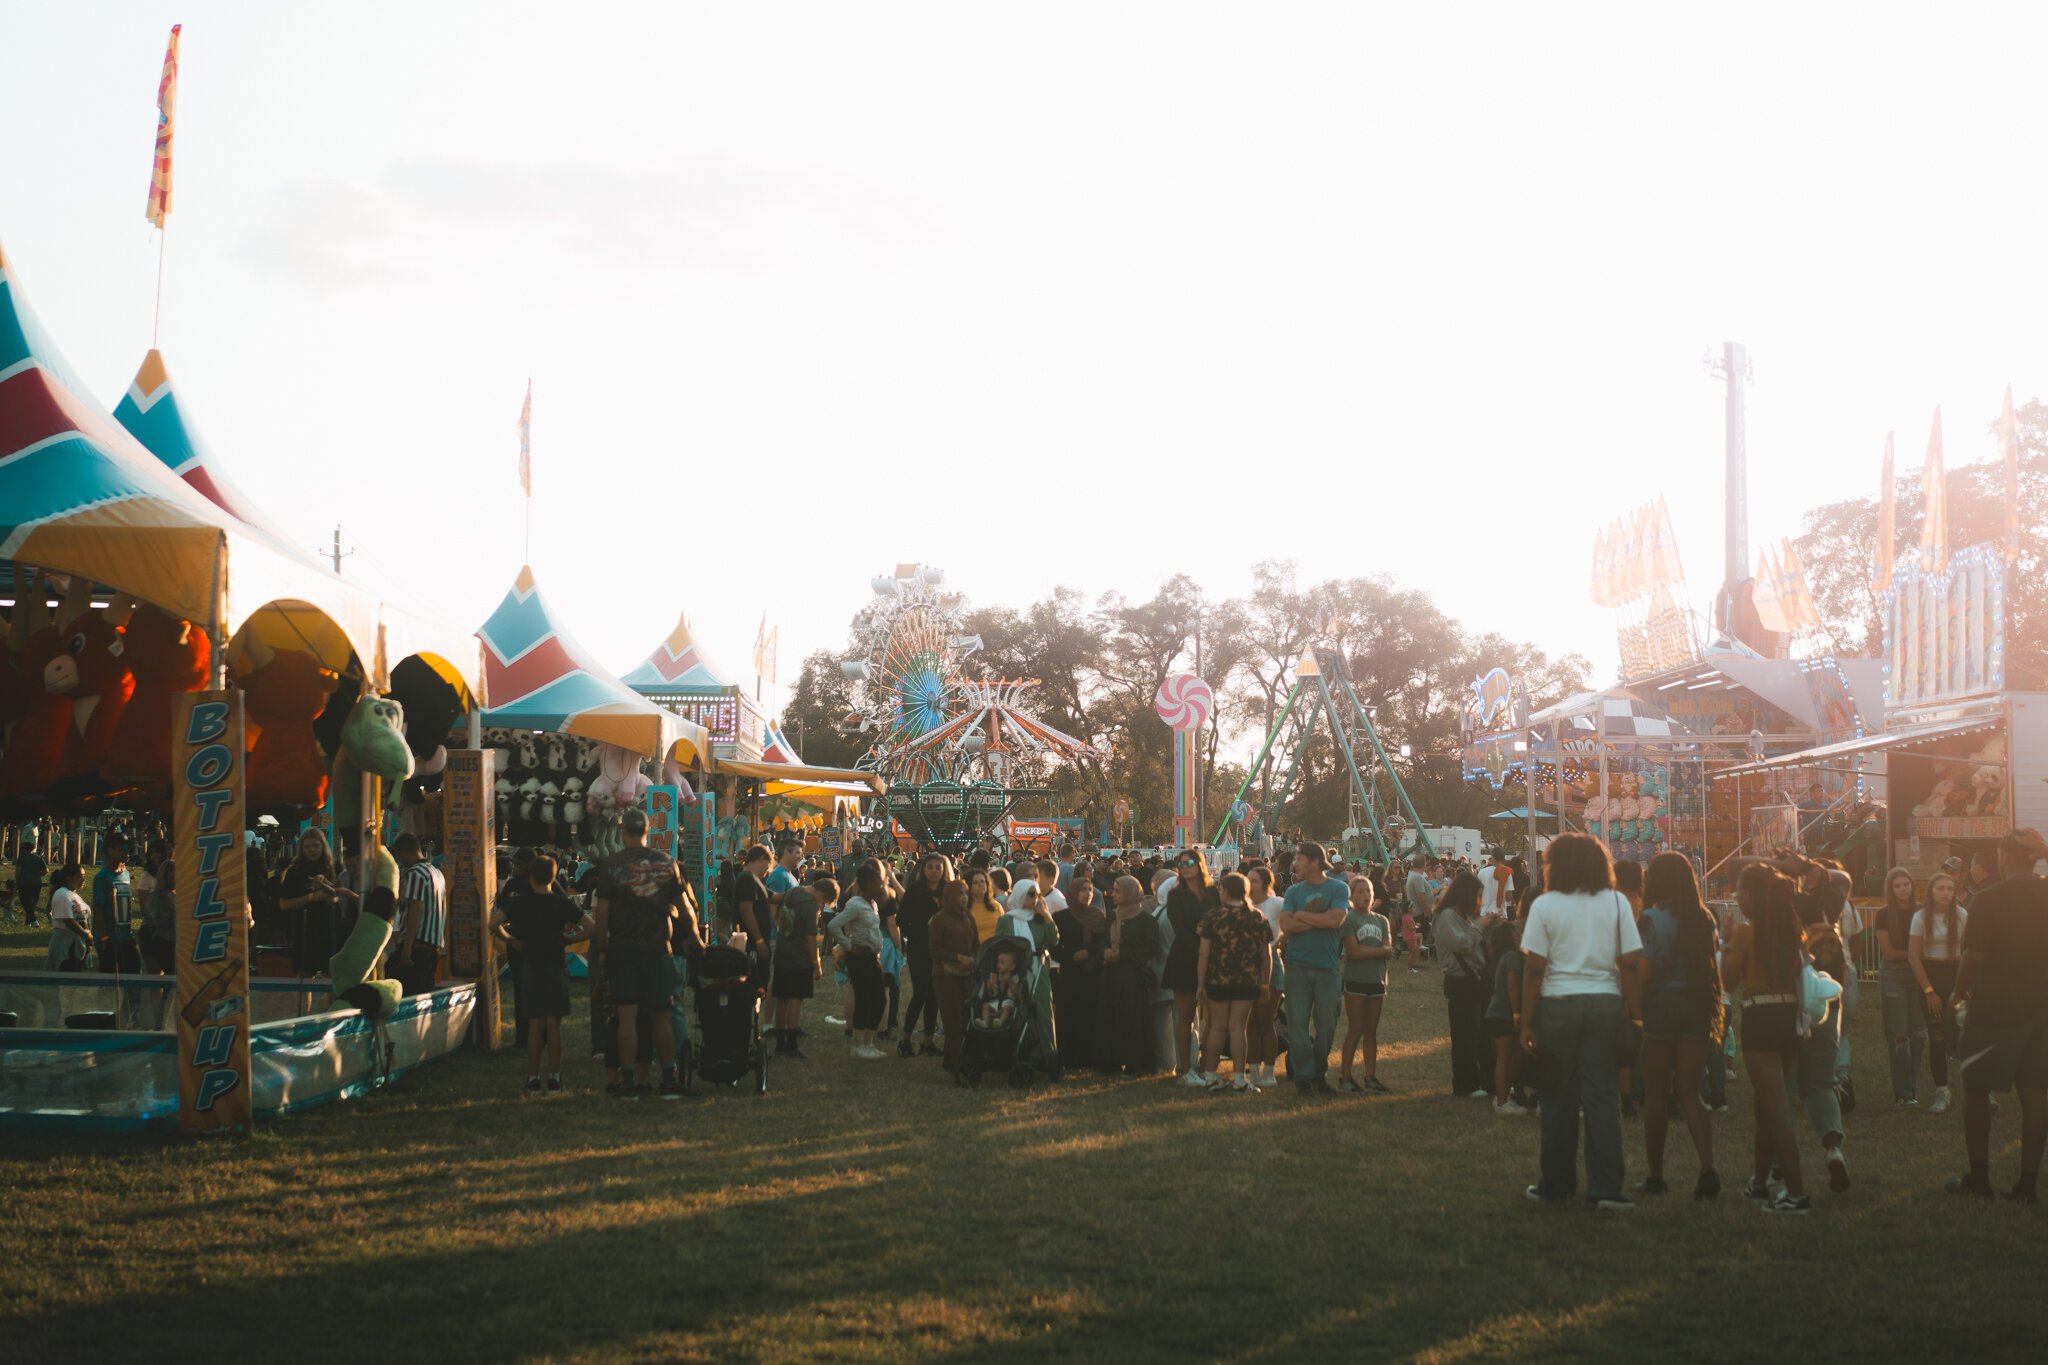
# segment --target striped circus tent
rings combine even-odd
[[[259,507],[235,485],[218,459],[192,425],[172,381],[160,349],[150,349],[124,396],[114,408],[113,417],[147,450],[207,500],[283,544],[292,544],[289,534],[269,520]]]
[[[245,520],[234,510],[203,495],[94,401],[44,331],[25,297],[17,270],[0,246],[0,560],[83,577],[196,623],[216,637],[231,638],[260,617],[295,637],[304,632],[289,623],[319,621],[333,647],[356,655],[377,685],[388,684],[388,666],[416,653],[436,658],[472,686],[477,679],[477,649],[460,634],[384,604],[377,595],[343,580],[262,520]]]
[[[652,704],[598,664],[566,630],[540,590],[532,568],[523,566],[513,586],[477,634],[483,642],[486,685],[492,704],[483,717],[486,725],[573,735],[611,744],[648,757],[671,756],[685,762],[710,756],[710,740],[701,726]]]
[[[685,618],[679,618],[676,626],[645,660],[623,676],[622,681],[636,690],[717,689],[736,686],[734,678],[714,663],[695,639]]]

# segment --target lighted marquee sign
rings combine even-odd
[[[1897,573],[1886,599],[1884,655],[1886,702],[1892,708],[1923,707],[2002,691],[2005,684],[2006,569],[2000,545],[1988,544],[1957,551],[1940,570],[1912,564]]]

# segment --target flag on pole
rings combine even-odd
[[[1881,494],[1876,532],[1874,589],[1879,595],[1888,592],[1892,582],[1896,541],[1896,485],[1894,471],[1893,433],[1887,433],[1883,465]]]
[[[1760,624],[1767,630],[1778,633],[1789,633],[1791,627],[1782,594],[1783,573],[1771,548],[1767,544],[1759,549],[1753,600]]]
[[[1999,438],[2005,478],[2005,557],[2008,565],[2016,565],[2019,553],[2019,440],[2011,388],[2007,385],[1999,428]]]
[[[765,650],[765,659],[766,667],[762,672],[768,685],[776,685],[778,681],[778,661],[779,627],[769,630]]]
[[[179,41],[182,25],[175,25],[171,28],[161,75],[157,99],[159,118],[155,144],[154,161],[146,211],[148,221],[161,230],[172,207],[172,149],[177,89]]]
[[[1782,541],[1779,562],[1783,575],[1779,596],[1783,613],[1793,628],[1809,627],[1818,628],[1821,623],[1816,602],[1812,596],[1803,561],[1794,544],[1787,539]]]
[[[1942,443],[1940,411],[1937,406],[1922,477],[1924,510],[1921,537],[1921,559],[1923,567],[1931,572],[1945,569],[1947,554],[1947,536],[1945,490],[1945,467]]]
[[[769,652],[769,635],[764,612],[757,630],[757,637],[753,651],[753,666],[758,678],[765,678],[772,668]]]
[[[528,498],[532,497],[530,449],[531,386],[530,379],[518,426],[520,452],[519,457],[519,476],[523,494]]]

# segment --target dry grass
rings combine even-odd
[[[1076,1081],[1039,1093],[954,1091],[931,1061],[854,1062],[815,1036],[812,1060],[776,1069],[770,1095],[724,1094],[681,1104],[604,1102],[588,1061],[570,1067],[577,1094],[534,1102],[517,1097],[518,1059],[467,1054],[422,1071],[383,1095],[280,1122],[243,1139],[167,1144],[8,1136],[0,1148],[1,1340],[18,1360],[187,1359],[254,1348],[306,1361],[1047,1358],[1287,1360],[1310,1358],[1896,1358],[1903,1346],[1996,1359],[2038,1352],[2044,1223],[2030,1211],[1954,1206],[1938,1187],[1960,1162],[1959,1117],[1893,1112],[1876,1045],[1873,992],[1856,1031],[1864,1109],[1850,1121],[1857,1187],[1802,1220],[1767,1219],[1735,1195],[1749,1151],[1745,1085],[1716,1129],[1729,1194],[1713,1206],[1670,1197],[1622,1218],[1525,1204],[1519,1190],[1534,1175],[1535,1127],[1448,1095],[1440,1000],[1430,977],[1397,976],[1384,1027],[1390,1099],[1301,1102],[1289,1092],[1221,1099],[1159,1083]],[[2001,1175],[2015,1164],[2011,1107],[1996,1132]],[[1690,1185],[1691,1149],[1674,1133],[1671,1179]],[[20,931],[0,938],[0,962],[41,949]],[[580,1016],[567,1028],[572,1056],[588,1055]],[[1629,1125],[1631,1180],[1641,1172],[1640,1130]]]

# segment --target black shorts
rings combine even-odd
[[[528,955],[520,964],[519,999],[524,1016],[530,1019],[565,1018],[570,1010],[570,987],[567,967],[564,961],[538,962]]]
[[[2004,1027],[1988,1026],[1969,1019],[1959,1042],[1963,1083],[1967,1088],[2003,1092],[2016,1088],[2022,1091],[2048,1089],[2048,1020],[2037,1020]]]
[[[1386,994],[1386,985],[1382,982],[1363,983],[1346,981],[1341,984],[1341,993],[1345,996],[1363,998],[1383,998]]]
[[[1512,1018],[1501,1018],[1489,1016],[1483,1019],[1483,1034],[1489,1040],[1509,1039],[1515,1037],[1516,1027]]]
[[[1206,988],[1206,995],[1209,1000],[1223,1002],[1250,1001],[1257,1000],[1262,992],[1257,984],[1230,984],[1216,985],[1212,984]]]
[[[673,962],[663,947],[615,947],[606,955],[608,997],[614,1007],[668,1008],[672,1005],[675,986]],[[529,1018],[539,1014],[530,1001],[527,1006]]]
[[[770,996],[779,1000],[803,1000],[812,998],[814,994],[815,978],[814,971],[810,966],[794,967],[777,965],[772,968]]]
[[[1794,1002],[1768,1003],[1744,1003],[1741,1012],[1739,1040],[1742,1051],[1771,1052],[1789,1056],[1796,1055],[1800,1041],[1797,1030],[1798,1005]]]

